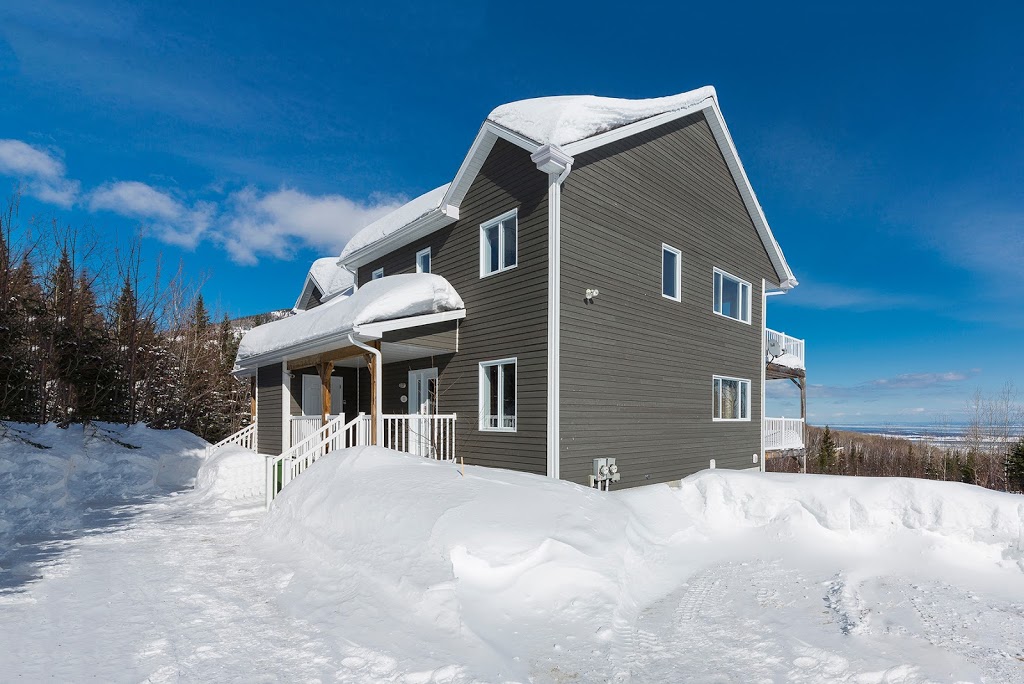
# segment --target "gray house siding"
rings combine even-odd
[[[624,487],[671,480],[707,467],[713,458],[719,467],[752,468],[752,455],[760,451],[761,383],[762,277],[772,283],[778,279],[703,115],[698,113],[580,155],[563,187],[561,230],[561,414],[560,477],[585,484],[595,457],[616,457]],[[748,423],[712,421],[712,375],[737,377],[751,380],[751,419]],[[713,270],[716,266],[752,284],[752,325],[713,313]],[[682,302],[661,296],[662,242],[682,251]],[[584,302],[584,291],[596,287],[600,293],[592,303]]]
[[[439,371],[439,411],[457,413],[457,449],[469,463],[541,473],[546,472],[546,381],[547,179],[520,147],[498,140],[460,207],[460,221],[359,268],[358,283],[368,282],[374,269],[383,267],[385,275],[415,272],[415,253],[429,245],[432,253],[432,271],[447,278],[466,302],[467,316],[459,325],[459,352],[434,358]],[[518,358],[518,428],[515,434],[479,431],[479,362],[508,357]],[[514,208],[518,208],[518,265],[513,269],[484,278],[479,275],[480,225]],[[408,408],[396,400],[410,368],[430,367],[420,361],[385,365],[384,378],[385,412],[404,412]]]
[[[308,310],[320,305],[322,296],[318,288],[314,286],[300,307],[303,310]]]
[[[259,453],[276,455],[281,453],[283,409],[282,367],[280,363],[261,367],[257,370],[257,449]]]

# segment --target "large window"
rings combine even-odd
[[[480,271],[482,277],[513,268],[517,265],[517,210],[513,210],[507,213],[481,225],[481,238]]]
[[[371,273],[371,279],[374,280],[380,279],[384,277],[384,268],[378,268]]]
[[[751,284],[716,268],[714,272],[714,309],[715,313],[750,324],[751,319]]]
[[[480,363],[480,429],[487,431],[501,431],[512,432],[516,431],[516,413],[517,409],[516,396],[516,383],[517,359],[512,358]]]
[[[431,249],[428,247],[416,253],[416,269],[417,273],[431,273]]]
[[[664,297],[677,301],[681,301],[681,251],[663,243],[662,248],[662,292]]]
[[[717,421],[750,421],[750,380],[715,376],[713,376],[713,419]]]

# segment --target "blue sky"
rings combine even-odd
[[[348,236],[397,204],[451,179],[486,113],[502,102],[543,95],[583,93],[623,97],[660,97],[712,83],[758,197],[801,285],[792,294],[770,300],[769,326],[808,340],[811,420],[818,423],[924,422],[958,416],[973,390],[994,391],[1009,380],[1024,388],[1024,278],[1024,44],[1019,37],[1023,10],[1012,5],[916,9],[864,4],[841,8],[773,3],[679,6],[678,13],[639,6],[558,3],[394,5],[108,2],[33,0],[0,6],[0,183],[25,189],[21,217],[44,216],[95,229],[112,248],[144,225],[146,263],[183,261],[188,275],[205,278],[205,298],[233,315],[291,306],[312,259],[339,251]],[[780,385],[769,392],[769,413],[794,415],[793,394]]]

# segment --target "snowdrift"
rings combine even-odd
[[[226,445],[215,450],[199,469],[195,487],[197,493],[208,501],[232,501],[259,497],[262,505],[266,483],[266,457],[236,445]]]
[[[95,503],[190,487],[194,484],[207,444],[203,439],[182,430],[159,431],[139,425],[129,427],[102,423],[88,426],[74,425],[64,430],[51,423],[43,426],[6,423],[6,429],[0,435],[0,550],[8,548],[13,539],[75,528],[89,507]]]
[[[812,534],[841,544],[858,534],[881,540],[894,535],[909,534],[980,545],[986,561],[1001,557],[1008,566],[1021,565],[1024,536],[1024,498],[956,484],[908,480],[775,475],[729,471],[705,471],[684,480],[679,487],[660,485],[606,494],[565,482],[501,470],[467,467],[463,477],[458,467],[369,446],[331,454],[287,487],[275,502],[259,536],[294,569],[297,558],[302,566],[291,580],[288,600],[300,615],[342,613],[402,616],[378,647],[444,662],[433,641],[427,654],[420,635],[441,630],[466,647],[466,652],[449,654],[450,662],[465,662],[471,653],[490,653],[485,662],[503,664],[491,677],[529,678],[522,662],[548,658],[557,665],[562,644],[600,651],[623,616],[679,586],[695,556],[714,553],[721,540],[745,533],[750,540]],[[730,549],[757,550],[741,542]],[[528,635],[519,632],[520,625],[530,625]]]

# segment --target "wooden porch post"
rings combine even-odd
[[[369,370],[370,378],[370,392],[371,411],[370,413],[371,421],[370,444],[377,446],[383,446],[378,441],[378,414],[376,397],[381,388],[382,378],[377,377],[375,358],[373,354],[366,354],[365,359]],[[381,341],[377,340],[369,343],[369,345],[380,351],[381,345]]]
[[[806,409],[806,376],[800,378],[801,408],[802,430],[802,442],[804,446],[803,468],[803,472],[807,473],[807,432]]]
[[[328,361],[315,364],[322,385],[322,426],[327,425],[327,418],[331,404],[331,379],[334,367],[333,361]]]
[[[250,406],[251,422],[256,422],[257,402],[257,395],[256,397],[257,387],[256,377],[255,375],[250,378]]]

